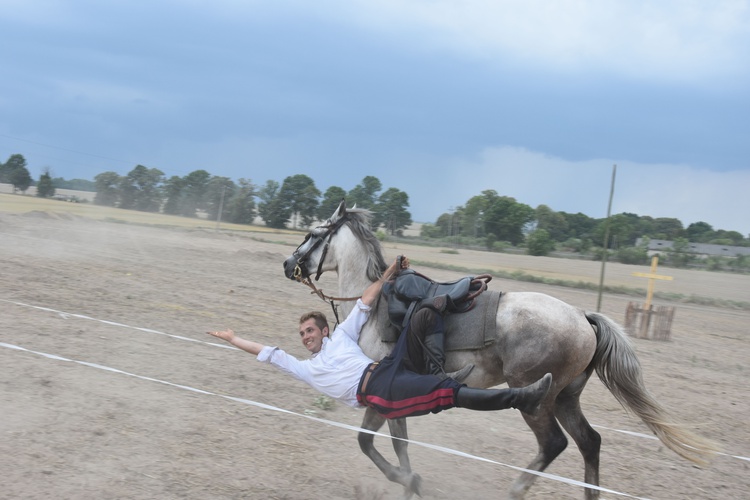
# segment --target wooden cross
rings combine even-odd
[[[651,268],[649,273],[642,273],[636,272],[631,274],[634,276],[649,278],[649,282],[646,302],[644,306],[645,311],[650,309],[651,302],[653,295],[654,284],[655,280],[673,280],[673,277],[670,276],[658,275],[656,273],[658,262],[658,256],[654,255],[652,258]]]

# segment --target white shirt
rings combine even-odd
[[[324,337],[321,350],[310,359],[300,361],[277,347],[265,346],[257,356],[258,360],[272,365],[306,383],[320,392],[353,407],[361,407],[356,398],[357,387],[364,371],[373,361],[365,355],[357,343],[361,329],[369,317],[370,307],[358,299],[356,306],[344,321],[328,337]]]

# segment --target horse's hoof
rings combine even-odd
[[[412,473],[412,477],[409,485],[409,489],[412,493],[412,494],[416,493],[421,498],[421,476],[416,473]]]

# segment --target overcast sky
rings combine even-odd
[[[479,0],[471,2],[445,0],[365,1],[139,0],[117,1],[0,0],[0,160],[21,152],[35,180],[47,166],[55,177],[89,179],[106,170],[126,174],[138,163],[179,177],[201,168],[215,175],[250,179],[257,185],[299,173],[309,175],[323,193],[332,184],[349,190],[369,174],[408,193],[413,219],[428,223],[488,188],[534,207],[544,203],[556,211],[579,212],[598,219],[606,215],[613,164],[618,168],[612,212],[678,218],[686,225],[703,220],[716,228],[750,233],[750,1]]]

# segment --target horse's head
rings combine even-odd
[[[313,269],[316,273],[315,280],[319,279],[323,271],[328,270],[324,266],[331,241],[338,230],[347,220],[347,214],[345,200],[342,200],[335,212],[328,220],[308,233],[303,241],[292,254],[284,262],[284,271],[287,278],[296,280],[309,278]]]
[[[345,200],[343,200],[329,219],[306,235],[304,240],[283,264],[286,277],[295,280],[307,280],[314,272],[316,282],[324,271],[339,270],[342,257],[350,265],[354,262],[360,263],[368,279],[373,282],[378,279],[386,267],[379,242],[369,227],[370,211],[354,208],[347,210]],[[336,245],[338,241],[339,251],[329,252]],[[335,238],[341,234],[348,234],[349,238]],[[347,231],[339,233],[341,227],[346,227]],[[343,256],[348,255],[348,259]]]

